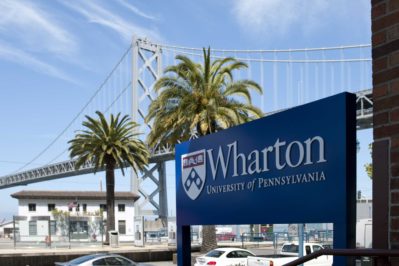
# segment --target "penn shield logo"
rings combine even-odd
[[[197,199],[201,193],[204,187],[206,175],[206,155],[205,150],[197,151],[183,155],[182,155],[181,159],[182,169],[182,181],[184,189],[189,198],[193,200]]]

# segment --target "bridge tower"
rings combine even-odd
[[[156,96],[153,90],[153,86],[156,81],[162,74],[162,51],[160,46],[149,42],[149,41],[133,37],[132,44],[132,120],[143,126],[140,129],[142,133],[147,132],[151,129],[151,125],[145,123],[144,119],[147,113],[149,104],[153,101]],[[164,226],[166,226],[166,220],[168,216],[167,191],[166,184],[166,160],[170,157],[171,151],[167,149],[157,151],[158,156],[152,157],[151,163],[147,169],[139,177],[132,169],[131,174],[131,191],[144,199],[136,201],[135,206],[135,216],[158,215],[162,221]],[[155,185],[154,191],[149,192],[144,189],[144,183],[149,178]],[[149,210],[144,208],[150,204],[155,210]],[[168,158],[162,155],[169,155]]]

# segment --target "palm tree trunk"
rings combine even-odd
[[[115,211],[114,207],[115,203],[115,186],[114,167],[114,163],[110,162],[112,163],[107,163],[106,168],[106,204],[107,208],[106,237],[106,244],[109,244],[109,231],[111,231],[115,229]]]
[[[201,253],[205,253],[213,249],[217,248],[216,234],[216,230],[215,225],[204,225],[202,229],[202,236],[203,236],[201,248]]]
[[[202,243],[200,251],[203,253],[206,253],[211,250],[217,248],[216,229],[215,225],[203,225],[202,234]],[[200,129],[199,123],[197,123],[197,131],[199,127]],[[208,130],[210,130],[211,125],[209,125]],[[201,134],[199,135],[203,135],[202,132],[200,132]],[[204,135],[206,135],[210,134],[209,133],[205,134]]]

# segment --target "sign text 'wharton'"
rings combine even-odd
[[[217,150],[211,149],[195,151],[181,156],[182,174],[182,179],[184,190],[189,197],[194,200],[200,195],[204,187],[206,180],[206,176],[210,174],[215,181],[218,175],[222,175],[225,180],[228,177],[248,176],[276,170],[279,171],[283,170],[287,167],[294,168],[304,165],[310,165],[323,163],[327,162],[325,155],[325,146],[324,139],[320,136],[314,136],[302,142],[298,141],[287,142],[278,138],[273,145],[265,147],[262,149],[255,149],[247,153],[239,152],[240,148],[237,140],[225,146],[226,147],[219,146]],[[264,187],[278,185],[285,185],[325,180],[324,172],[314,172],[312,173],[303,173],[294,175],[255,179],[250,182],[241,182],[230,184],[211,187],[207,187],[207,194],[213,194],[238,191],[246,189],[252,190],[256,187]],[[207,171],[207,158],[209,162],[210,171]],[[270,165],[271,161],[275,163]]]

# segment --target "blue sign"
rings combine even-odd
[[[180,234],[178,238],[179,265],[186,265],[187,243],[185,238],[190,225],[290,223],[334,223],[334,248],[354,248],[355,205],[356,193],[356,137],[355,94],[342,93],[337,95],[297,107],[210,135],[177,145],[175,158],[176,162],[177,224]]]

